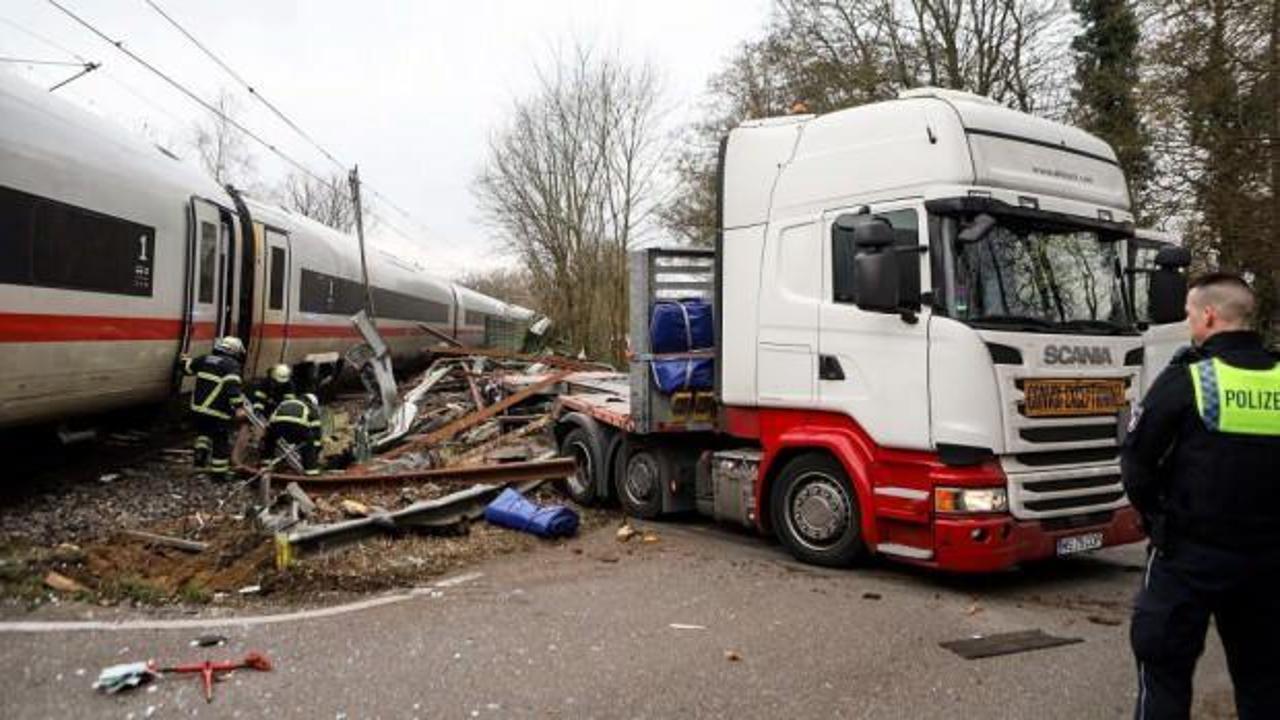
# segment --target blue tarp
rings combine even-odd
[[[486,521],[500,526],[531,533],[546,538],[575,535],[579,524],[579,517],[573,510],[559,505],[543,507],[535,504],[514,489],[508,488],[487,506],[484,515]]]
[[[660,300],[654,303],[650,325],[651,343],[651,352],[658,354],[687,352],[694,350],[710,349],[714,347],[714,325],[711,305],[705,301],[694,298],[677,301]]]
[[[714,386],[713,358],[695,358],[693,359],[673,359],[652,361],[653,376],[655,384],[662,393],[669,394],[683,390],[708,390]]]

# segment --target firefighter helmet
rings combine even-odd
[[[292,373],[290,366],[286,364],[278,364],[271,367],[269,374],[270,379],[273,383],[280,384],[286,384],[290,382]]]
[[[239,338],[232,336],[225,336],[216,340],[213,347],[214,352],[236,358],[242,358],[245,354],[244,346],[242,342]]]

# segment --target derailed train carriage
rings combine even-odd
[[[260,377],[274,364],[287,362],[306,376],[328,377],[340,370],[341,352],[359,339],[348,318],[365,306],[357,240],[312,220],[224,187],[170,154],[26,82],[0,74],[0,341],[0,427],[31,424],[162,400],[176,391],[175,360],[179,355],[208,353],[216,336],[237,335],[247,346],[245,376]],[[517,348],[535,314],[424,272],[419,261],[374,246],[366,253],[377,325],[398,361],[414,357],[440,333],[472,346]]]

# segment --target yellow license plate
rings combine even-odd
[[[1126,406],[1124,382],[1121,378],[1100,380],[1026,380],[1023,385],[1024,399],[1023,406],[1024,414],[1029,417],[1058,417],[1115,414]]]

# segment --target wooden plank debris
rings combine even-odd
[[[120,534],[136,539],[141,540],[149,544],[171,547],[189,552],[204,552],[210,547],[207,543],[169,536],[133,530],[123,530]]]

